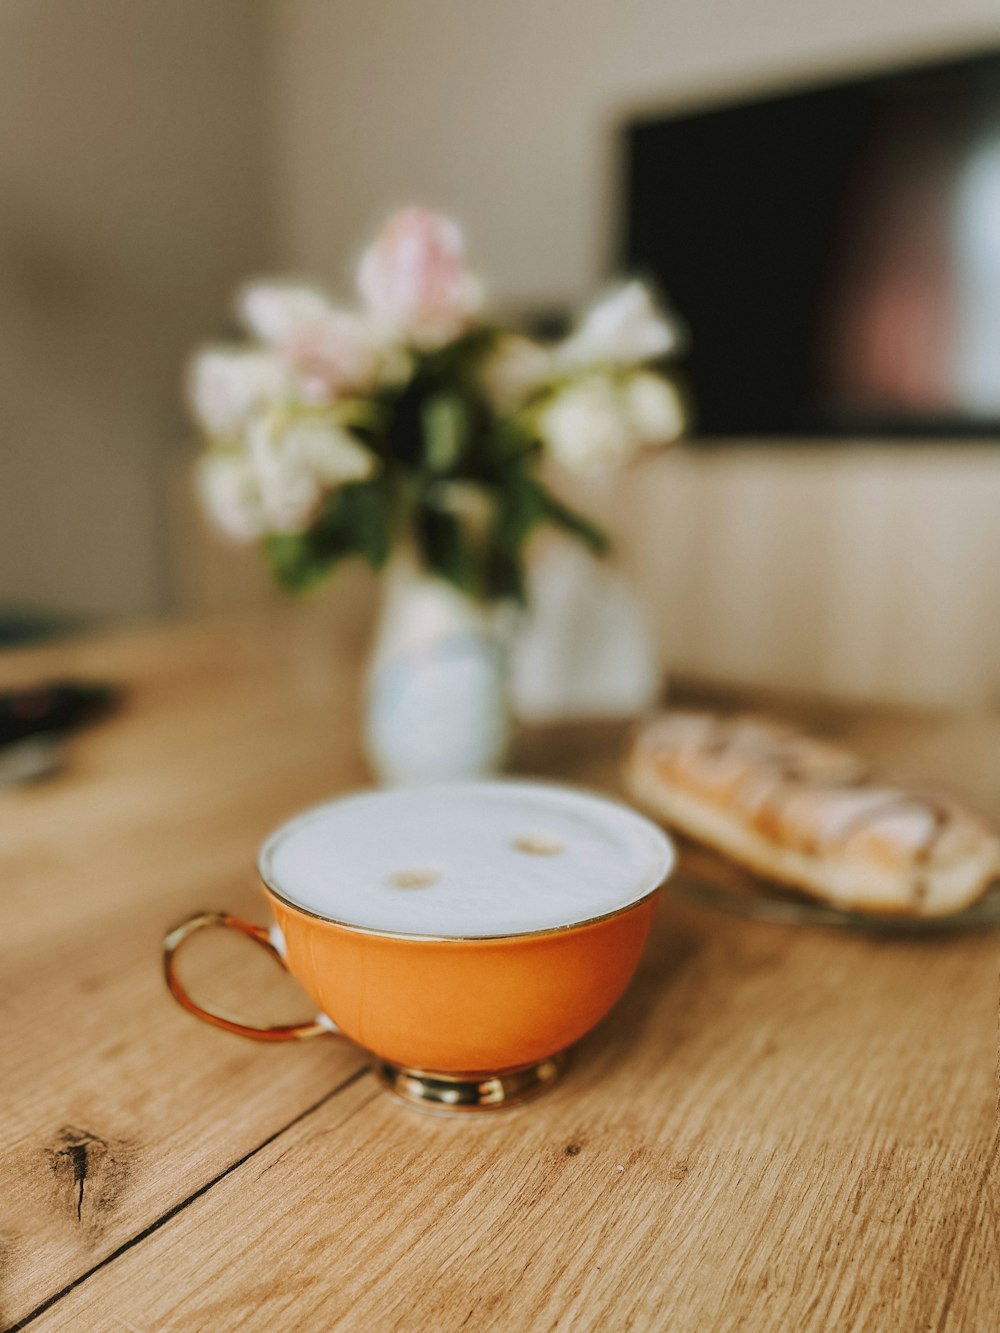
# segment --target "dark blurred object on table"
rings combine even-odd
[[[61,740],[70,732],[109,713],[120,702],[121,692],[117,687],[100,683],[72,681],[50,681],[34,686],[0,693],[0,786],[15,785],[49,775],[59,767],[62,751]]]

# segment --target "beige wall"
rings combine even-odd
[[[1000,702],[1000,473],[995,446],[913,449],[873,444],[829,449],[779,447],[704,453],[677,451],[626,483],[619,510],[631,515],[621,530],[638,532],[639,568],[667,659],[678,666],[716,676],[885,699],[946,704]]]
[[[164,476],[184,428],[178,402],[179,368],[190,342],[217,327],[236,278],[268,262],[265,166],[264,30],[257,0],[5,0],[0,7],[0,608],[14,604],[97,618],[151,613],[170,604],[174,588]]]
[[[1000,11],[988,0],[690,0],[371,0],[367,3],[273,0],[276,119],[273,147],[279,248],[286,267],[347,283],[351,250],[386,210],[412,199],[453,210],[466,224],[475,255],[493,280],[496,297],[509,303],[578,300],[600,279],[610,247],[613,213],[613,141],[609,127],[629,110],[1000,40]],[[688,670],[917,700],[1000,700],[1000,449],[990,448],[748,449],[678,454],[622,488],[621,509],[643,514],[639,541],[650,599],[667,659]]]
[[[273,163],[277,174],[276,219],[283,259],[294,266],[333,278],[346,274],[346,257],[381,214],[402,202],[417,200],[454,210],[466,223],[474,250],[504,301],[584,297],[604,271],[611,217],[612,123],[637,106],[649,106],[911,56],[1000,40],[1000,10],[992,0],[698,0],[271,0],[277,97]]]

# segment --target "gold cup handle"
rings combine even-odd
[[[163,964],[166,983],[171,993],[180,1005],[203,1021],[233,1033],[261,1041],[277,1041],[301,1039],[315,1036],[337,1034],[337,1027],[324,1015],[319,1015],[312,1021],[283,1026],[261,1026],[245,1023],[220,1011],[198,1004],[188,993],[176,973],[176,957],[185,942],[200,930],[207,928],[233,929],[249,937],[262,947],[287,971],[285,960],[273,942],[267,928],[255,925],[227,913],[217,912],[201,912],[186,920],[168,933],[163,942]]]

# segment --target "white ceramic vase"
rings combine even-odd
[[[535,723],[596,718],[631,718],[651,709],[662,695],[662,671],[642,608],[631,580],[614,562],[596,559],[577,543],[555,536],[537,550],[529,581],[530,609],[520,624],[512,649],[511,676],[512,711],[518,719]]]
[[[508,617],[504,609],[478,603],[443,580],[426,572],[410,553],[396,555],[386,575],[384,601],[369,672],[366,729],[367,754],[380,781],[386,785],[415,784],[483,776],[498,771],[506,754],[510,732],[507,681]]]

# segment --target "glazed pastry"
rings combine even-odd
[[[625,783],[636,802],[685,834],[732,858],[753,872],[845,909],[867,913],[931,916],[957,913],[981,895],[1000,874],[1000,837],[974,815],[952,801],[880,780],[858,756],[835,744],[810,738],[783,724],[755,716],[723,716],[700,712],[670,711],[648,720],[636,733],[625,758]]]

